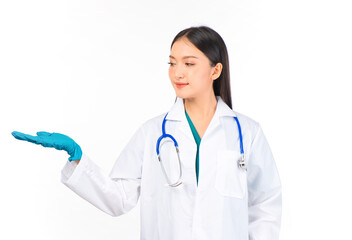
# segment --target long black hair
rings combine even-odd
[[[212,68],[219,62],[223,65],[222,71],[218,79],[213,81],[213,88],[215,96],[220,96],[227,105],[232,109],[231,91],[230,84],[229,62],[228,57],[227,49],[225,43],[219,34],[215,31],[209,27],[205,26],[200,26],[196,27],[191,27],[183,30],[176,35],[172,42],[170,49],[176,41],[182,37],[186,37],[191,43],[207,56],[210,61]]]

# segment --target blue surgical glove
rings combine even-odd
[[[70,156],[68,159],[69,161],[80,160],[82,155],[82,151],[80,147],[74,140],[67,136],[63,134],[57,133],[52,133],[41,131],[42,132],[37,132],[37,136],[33,136],[19,132],[13,130],[12,134],[16,139],[28,141],[36,144],[40,144],[45,147],[52,147],[58,150],[65,150]]]

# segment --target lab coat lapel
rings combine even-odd
[[[224,102],[220,96],[216,96],[217,100],[217,104],[216,109],[214,115],[205,132],[203,138],[207,135],[209,134],[217,128],[220,124],[220,119],[224,117],[235,117],[236,115],[234,111]]]
[[[166,118],[167,120],[178,121],[179,121],[178,128],[184,135],[192,140],[194,140],[194,138],[191,130],[189,125],[185,114],[185,110],[183,100],[183,98],[181,98],[177,97],[177,99],[173,106],[171,108]]]

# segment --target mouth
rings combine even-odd
[[[182,88],[188,85],[188,83],[176,83],[176,87],[178,88]]]

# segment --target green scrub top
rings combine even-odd
[[[198,185],[199,168],[199,148],[201,140],[201,139],[198,133],[186,111],[185,109],[186,116],[191,129],[193,135],[196,143],[197,145],[196,164],[196,171],[197,183],[197,187]]]

